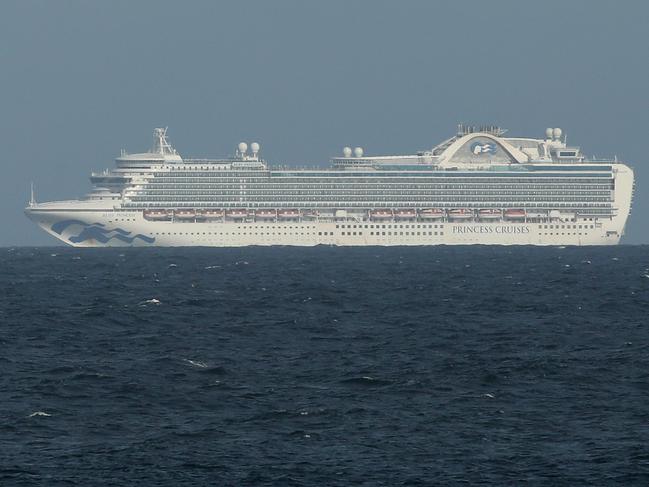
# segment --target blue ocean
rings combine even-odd
[[[649,246],[621,246],[605,248],[556,248],[502,247],[155,249],[0,248],[0,486],[203,485],[335,486],[498,485],[649,485]]]

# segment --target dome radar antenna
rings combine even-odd
[[[256,159],[258,157],[258,153],[260,149],[260,144],[256,142],[252,142],[254,143],[251,143],[250,148],[252,152],[252,156]]]
[[[240,158],[245,159],[248,147],[247,143],[241,141],[238,145],[237,156],[242,157]]]
[[[545,135],[547,140],[551,140],[553,136],[553,129],[551,128],[546,128]]]

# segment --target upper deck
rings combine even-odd
[[[428,150],[420,151],[413,154],[367,156],[361,147],[343,149],[343,157],[332,157],[330,168],[317,168],[318,171],[436,171],[442,170],[459,171],[485,171],[510,167],[513,171],[523,170],[533,164],[558,165],[609,164],[614,161],[589,160],[583,155],[579,147],[567,145],[562,130],[558,128],[547,128],[545,138],[505,137],[506,130],[493,126],[478,127],[459,125],[456,134]],[[270,168],[260,156],[260,146],[256,143],[249,144],[239,143],[234,157],[219,159],[184,159],[168,142],[165,129],[154,130],[154,146],[149,152],[133,154],[122,153],[116,160],[116,170],[92,174],[93,182],[108,182],[107,177],[117,178],[111,182],[119,182],[119,178],[127,178],[132,173],[145,174],[151,170],[162,171],[263,171],[272,169],[273,173],[288,168],[278,167]],[[313,168],[294,168],[290,171],[312,172]]]
[[[459,125],[457,134],[429,150],[410,155],[378,156],[365,156],[363,148],[357,147],[353,150],[349,147],[344,148],[342,157],[331,158],[332,167],[347,169],[365,168],[374,169],[398,169],[405,166],[413,168],[423,168],[434,167],[440,169],[483,170],[492,166],[518,165],[534,163],[561,164],[580,164],[586,161],[579,147],[567,146],[565,136],[560,128],[548,128],[544,139],[512,137],[504,137],[506,130],[493,126],[476,127]]]

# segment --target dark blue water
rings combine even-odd
[[[338,248],[81,250],[73,249],[0,249],[0,485],[425,485],[445,484],[542,485],[647,485],[649,473],[649,247],[608,248]]]

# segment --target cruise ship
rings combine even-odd
[[[481,244],[492,245],[612,245],[620,243],[630,211],[635,179],[631,167],[618,161],[587,158],[577,146],[569,146],[560,128],[548,128],[542,138],[512,137],[499,127],[459,125],[455,134],[430,149],[407,155],[367,156],[361,147],[344,147],[341,157],[333,157],[328,168],[290,168],[269,166],[261,157],[259,143],[240,143],[233,157],[222,159],[184,159],[169,143],[166,129],[156,127],[151,151],[133,154],[122,151],[115,168],[91,175],[92,190],[80,200],[37,203],[33,196],[25,211],[28,217],[56,239],[75,247],[133,246],[306,246],[325,245],[348,246],[389,246]]]

